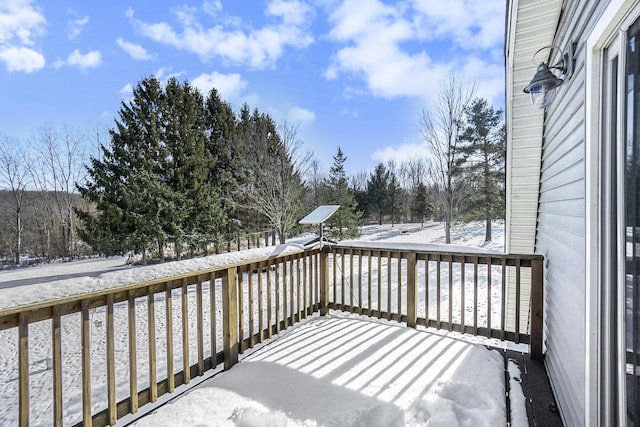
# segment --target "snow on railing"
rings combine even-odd
[[[323,316],[332,308],[406,323],[411,327],[422,325],[529,344],[532,358],[542,356],[542,256],[505,254],[374,247],[370,243],[367,247],[338,245],[275,256],[43,302],[0,310],[0,342],[17,342],[17,361],[3,363],[4,374],[18,379],[0,384],[0,394],[7,396],[0,411],[0,422],[14,425],[112,425],[125,416],[136,413],[140,407],[223,365],[227,370],[237,363],[239,354],[317,311]],[[510,268],[514,270],[514,299],[518,302],[529,293],[521,290],[521,270],[530,270],[532,280],[530,332],[521,332],[519,306],[516,302],[515,329],[509,330],[505,307],[508,297]],[[36,368],[43,359],[47,363],[40,369]]]

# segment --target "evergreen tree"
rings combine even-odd
[[[165,219],[164,229],[174,242],[177,256],[180,258],[183,243],[187,243],[193,250],[198,247],[202,248],[213,239],[213,235],[223,222],[223,216],[216,190],[209,179],[209,172],[215,165],[206,148],[206,137],[204,100],[201,94],[187,82],[181,85],[174,77],[167,82],[165,109],[163,116],[165,120],[164,134],[166,155],[161,159],[164,177],[169,190],[168,198],[172,214]]]
[[[324,204],[329,204],[340,205],[340,209],[327,221],[327,227],[326,229],[328,237],[340,240],[347,238],[354,238],[360,235],[358,224],[362,214],[358,209],[357,203],[353,194],[348,185],[344,164],[347,159],[339,146],[337,153],[333,158],[334,162],[329,172],[329,177],[325,181]]]
[[[227,233],[237,229],[238,222],[230,219],[236,217],[237,204],[241,169],[242,149],[238,135],[238,124],[231,106],[220,97],[216,89],[212,89],[207,97],[205,105],[205,126],[207,130],[207,139],[206,143],[207,157],[210,161],[209,172],[209,182],[217,194],[223,215],[227,221],[223,226]],[[213,227],[208,230],[208,234],[217,235],[216,240],[222,240],[219,234],[223,231]]]
[[[427,191],[427,188],[424,183],[420,182],[416,187],[412,206],[411,207],[412,215],[414,220],[420,221],[421,225],[424,226],[424,222],[425,218],[429,217],[433,212],[433,204],[431,200]]]
[[[353,195],[358,207],[363,213],[363,218],[369,218],[371,215],[370,207],[368,199],[367,186],[369,175],[366,171],[361,171],[350,178],[350,189]]]
[[[96,249],[108,254],[129,251],[142,254],[144,263],[149,250],[155,247],[162,261],[167,242],[173,242],[179,256],[183,243],[204,247],[226,220],[211,180],[210,169],[214,163],[207,146],[207,131],[203,99],[200,93],[186,82],[182,85],[175,79],[170,79],[164,91],[156,77],[144,78],[134,89],[132,101],[122,102],[115,128],[110,130],[110,145],[102,147],[102,156],[90,159],[87,183],[78,186],[81,195],[96,206],[96,214],[85,211],[77,211],[86,231],[82,237]]]
[[[379,163],[371,174],[368,182],[367,183],[367,200],[370,214],[377,216],[378,224],[382,226],[383,216],[388,212],[388,197],[389,173],[383,164]]]
[[[229,231],[232,232],[238,229],[244,224],[245,228],[250,223],[255,223],[257,218],[247,198],[247,189],[251,182],[253,166],[248,163],[250,157],[249,153],[253,150],[252,145],[255,139],[255,135],[254,122],[252,118],[252,113],[246,102],[240,109],[235,133],[234,150],[237,154],[238,161],[234,166],[234,174],[238,187],[234,217],[235,221],[232,227],[229,227]],[[259,220],[263,220],[260,215]]]
[[[391,220],[393,226],[398,219],[402,212],[402,204],[403,200],[402,195],[402,189],[398,180],[396,176],[393,172],[389,172],[389,179],[386,194],[387,192],[386,203],[386,208]]]
[[[96,205],[97,217],[83,211],[78,213],[86,231],[84,236],[94,248],[108,254],[132,250],[143,255],[143,262],[146,262],[147,251],[155,244],[166,241],[166,235],[163,229],[164,216],[171,215],[167,200],[168,190],[163,181],[157,158],[163,158],[161,114],[164,100],[160,83],[155,77],[143,79],[133,90],[133,99],[127,103],[122,102],[115,128],[110,130],[111,145],[103,148],[102,161],[92,157],[87,168],[88,180],[85,185],[77,185],[81,195]]]
[[[467,167],[474,179],[474,183],[478,191],[468,200],[467,209],[481,217],[485,222],[485,241],[491,241],[491,220],[504,214],[504,169],[506,150],[505,128],[502,122],[502,111],[489,106],[486,99],[476,98],[465,112],[466,118],[466,126],[461,136],[461,140],[466,142],[463,151],[466,157]]]

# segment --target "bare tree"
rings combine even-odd
[[[467,183],[463,176],[462,164],[464,160],[460,138],[463,128],[464,113],[472,98],[474,90],[463,87],[456,80],[455,75],[451,74],[446,82],[440,85],[439,91],[432,108],[423,111],[421,125],[421,134],[428,148],[431,155],[429,163],[429,175],[438,192],[442,204],[445,226],[445,237],[446,243],[451,243],[451,226],[455,212],[461,201],[465,199],[467,192]]]
[[[15,228],[14,233],[14,246],[13,244],[15,264],[20,264],[20,258],[22,247],[22,233],[24,229],[22,219],[24,197],[27,190],[28,180],[28,162],[23,153],[14,141],[9,140],[5,135],[0,138],[0,173],[1,185],[10,191],[13,197],[14,223]]]
[[[60,135],[52,125],[46,125],[40,128],[36,143],[41,147],[38,167],[33,169],[34,180],[41,191],[45,194],[53,197],[58,218],[60,222],[61,244],[64,256],[71,258],[75,255],[75,231],[74,200],[73,195],[82,172],[83,154],[81,150],[81,137],[65,125]]]
[[[102,121],[92,121],[90,124],[90,130],[93,137],[93,141],[94,145],[88,154],[93,156],[95,152],[95,157],[100,161],[102,161],[103,152],[103,148],[109,144],[109,126],[106,122]]]
[[[428,177],[428,160],[424,157],[413,157],[403,161],[400,165],[400,169],[404,182],[409,188],[414,189],[421,183],[425,183]]]
[[[404,203],[403,203],[405,219],[406,222],[412,213],[412,208],[417,192],[418,186],[425,183],[427,179],[428,169],[428,164],[426,158],[422,157],[412,157],[401,162],[398,171],[398,178],[403,189]]]
[[[314,208],[320,205],[322,197],[321,193],[324,176],[318,159],[314,157],[310,160],[310,164],[307,181],[310,190],[309,199],[309,204]]]
[[[289,124],[285,122],[278,126],[278,132],[274,133],[275,129],[270,129],[271,118],[264,116],[261,128],[254,130],[252,139],[248,145],[248,161],[250,165],[251,177],[246,188],[246,193],[248,205],[259,214],[263,215],[278,232],[280,243],[284,243],[287,234],[300,218],[304,208],[305,190],[302,179],[307,173],[311,165],[311,154],[302,152],[302,143],[297,137],[298,126]]]

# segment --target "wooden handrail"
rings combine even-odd
[[[419,325],[529,344],[529,351],[533,359],[543,358],[543,256],[535,254],[508,254],[491,251],[467,249],[462,251],[434,249],[434,245],[405,245],[395,248],[389,243],[378,244],[366,242],[361,244],[340,244],[332,246],[334,258],[331,308],[404,322],[411,327]],[[368,274],[366,296],[360,286],[363,274]],[[521,322],[521,308],[528,307],[528,323]],[[377,264],[377,280],[371,278],[371,266]],[[370,296],[378,294],[377,305],[373,306]],[[484,312],[479,311],[480,302],[486,307]],[[418,275],[423,278],[423,283],[418,283]],[[528,275],[526,280],[522,273],[526,271]],[[344,298],[349,293],[349,302]],[[468,309],[473,311],[469,317]]]
[[[65,412],[62,368],[64,355],[63,324],[68,321],[79,321],[79,328],[82,413],[77,414],[79,425],[114,425],[117,420],[185,384],[222,364],[227,370],[237,363],[240,353],[317,311],[325,316],[331,308],[408,323],[409,327],[428,326],[529,344],[532,358],[543,358],[543,257],[538,255],[518,255],[476,251],[446,251],[373,245],[339,245],[250,260],[152,280],[0,310],[0,331],[15,328],[18,342],[17,392],[19,401],[16,420],[20,426],[28,426],[31,408],[30,395],[29,353],[34,351],[30,329],[51,326],[52,390],[52,416],[54,426],[61,426]],[[93,414],[92,403],[96,399],[91,369],[92,317],[97,308],[105,321],[104,336],[106,343],[106,393],[103,410]],[[127,334],[128,355],[124,367],[116,352],[116,334]],[[524,297],[530,301],[529,330],[520,327],[520,309],[527,306]],[[148,380],[148,386],[140,391],[139,374]],[[115,399],[128,386],[128,397],[120,401]],[[120,317],[127,323],[123,330],[115,330]],[[128,385],[117,373],[127,371]],[[144,346],[138,343],[138,336],[147,336]],[[484,313],[478,310],[479,302],[487,306]],[[531,291],[525,285],[526,277],[531,279]],[[139,365],[145,365],[144,374],[138,371]],[[79,317],[64,317],[77,312]],[[513,269],[513,283],[508,275]],[[514,311],[507,313],[510,303]],[[493,309],[501,315],[492,316]]]

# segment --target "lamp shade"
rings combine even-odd
[[[537,68],[536,72],[530,83],[522,90],[526,93],[530,93],[534,89],[541,86],[547,89],[555,88],[563,84],[563,80],[555,76],[549,69],[548,65],[542,62]]]
[[[538,67],[534,76],[530,82],[523,90],[526,93],[530,93],[533,105],[539,108],[545,108],[549,106],[555,98],[557,87],[563,84],[564,80],[557,77],[550,71],[548,65],[542,62]]]

